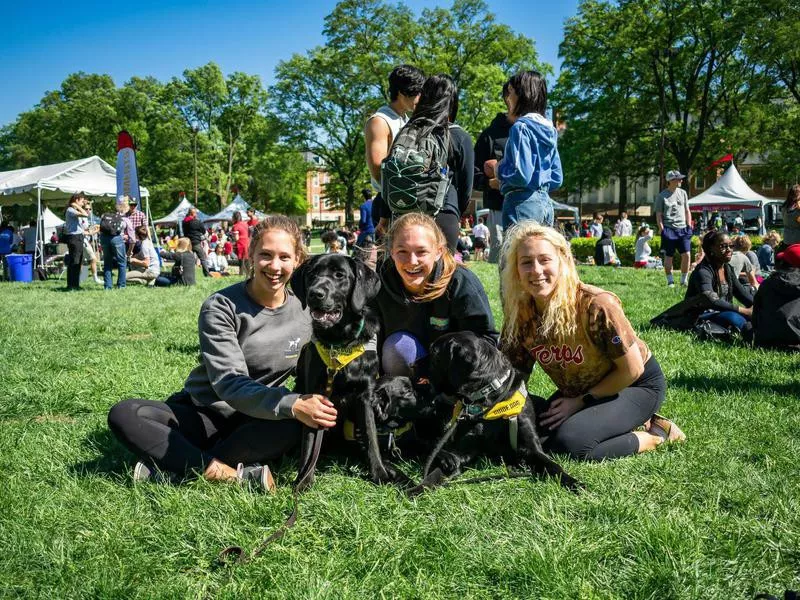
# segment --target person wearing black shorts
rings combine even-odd
[[[655,202],[655,208],[658,225],[661,236],[661,248],[665,252],[664,261],[664,266],[668,287],[674,287],[674,281],[672,272],[674,252],[678,251],[681,257],[681,286],[687,286],[689,268],[691,261],[691,241],[693,225],[688,203],[688,194],[680,187],[685,176],[676,170],[670,170],[666,177],[668,187],[659,194]]]

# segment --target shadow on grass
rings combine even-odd
[[[187,354],[191,356],[196,356],[200,353],[200,349],[199,344],[191,344],[188,343],[184,344],[168,344],[164,346],[165,350],[169,352]]]
[[[130,470],[135,458],[116,439],[107,427],[90,432],[83,442],[84,448],[100,454],[96,458],[74,464],[68,469],[70,473],[78,477],[99,476],[116,479],[125,475]]]
[[[794,383],[766,383],[759,381],[703,376],[676,375],[669,378],[668,384],[672,387],[682,387],[695,391],[709,391],[717,393],[732,392],[737,392],[761,394],[768,392],[793,398],[797,391],[798,386]]]

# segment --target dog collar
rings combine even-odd
[[[502,418],[507,419],[512,419],[519,415],[522,411],[528,396],[526,385],[524,379],[520,385],[509,398],[503,401],[497,402],[487,409],[483,409],[480,405],[466,404],[460,400],[455,404],[452,415],[451,423],[459,419],[463,413],[470,419],[476,419],[493,420]]]
[[[510,368],[500,379],[496,378],[492,379],[487,385],[477,391],[465,396],[472,401],[480,401],[494,391],[500,390],[506,383],[512,375],[512,371]]]

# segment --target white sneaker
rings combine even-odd
[[[94,282],[101,285],[105,282],[103,280],[98,277],[100,276],[95,276],[94,278]]]
[[[152,481],[151,482],[162,484],[172,483],[172,475],[147,466],[144,462],[139,461],[134,465],[133,476],[133,480],[135,483]]]

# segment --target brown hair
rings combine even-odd
[[[262,236],[267,232],[273,230],[283,231],[290,235],[293,239],[294,245],[294,250],[299,264],[305,261],[308,256],[307,250],[303,242],[303,237],[299,227],[295,221],[288,217],[283,215],[271,215],[264,218],[256,227],[249,246],[248,254],[251,258],[250,265],[250,272],[249,276],[252,277],[254,269],[254,261],[252,260],[261,241]]]
[[[83,192],[76,192],[71,196],[69,201],[68,204],[71,205],[75,204],[77,202],[81,199],[87,198],[86,194]]]
[[[420,213],[407,213],[393,222],[386,236],[384,250],[385,254],[390,256],[394,241],[400,231],[408,227],[418,226],[430,231],[434,238],[434,244],[442,254],[443,269],[440,277],[435,281],[426,281],[422,292],[412,296],[416,302],[427,302],[438,298],[444,294],[452,278],[457,266],[454,258],[449,250],[443,233],[437,224],[430,216]]]
[[[146,226],[142,225],[135,227],[135,234],[138,239],[143,240],[147,238],[148,236],[148,230]]]
[[[748,251],[752,248],[752,243],[749,237],[745,235],[733,237],[732,243],[733,249],[744,253]]]

